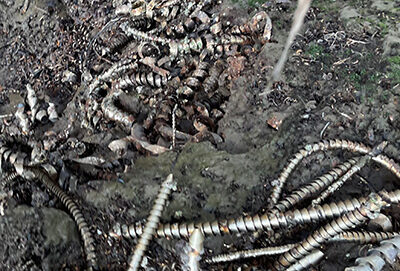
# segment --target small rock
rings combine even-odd
[[[283,113],[277,112],[275,112],[271,114],[269,119],[267,120],[267,124],[271,127],[275,129],[275,130],[279,130],[279,128],[283,122],[287,115]]]
[[[340,19],[345,20],[346,20],[359,17],[361,16],[357,11],[357,10],[348,6],[345,6],[341,11],[340,15]]]
[[[77,78],[76,74],[68,70],[67,70],[63,72],[63,76],[61,81],[64,83],[66,82],[71,83],[76,83],[77,79]]]

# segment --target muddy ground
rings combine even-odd
[[[208,142],[186,144],[182,150],[168,152],[156,157],[137,154],[131,160],[132,164],[125,173],[118,173],[118,180],[70,180],[65,187],[70,195],[79,203],[95,237],[100,267],[105,270],[125,270],[135,241],[112,239],[108,234],[114,223],[132,223],[146,219],[161,182],[169,173],[173,172],[178,188],[162,216],[162,222],[202,221],[263,212],[267,205],[271,184],[294,153],[307,143],[336,138],[353,140],[372,146],[384,140],[390,141],[384,153],[400,162],[400,23],[399,18],[400,2],[379,0],[351,1],[337,0],[313,1],[301,34],[296,38],[280,81],[275,83],[271,92],[266,89],[267,81],[284,45],[296,3],[292,1],[267,1],[263,6],[257,2],[231,2],[227,0],[222,6],[234,16],[250,16],[257,10],[265,9],[271,18],[273,26],[272,40],[261,48],[257,56],[248,60],[239,78],[233,82],[224,117],[219,121],[217,132],[224,138],[224,142],[216,146]],[[79,78],[75,81],[62,80],[66,70],[79,74],[85,35],[93,35],[99,26],[94,25],[88,33],[84,29],[91,21],[91,12],[108,14],[112,4],[31,0],[25,12],[23,0],[0,0],[0,115],[13,113],[17,104],[22,101],[27,83],[35,83],[57,106],[57,110],[62,116],[58,126],[64,125],[61,119],[67,119],[63,110],[81,86]],[[76,226],[59,201],[36,184],[19,180],[2,197],[0,223],[0,270],[83,270],[85,265],[80,238]],[[366,195],[372,189],[399,187],[400,183],[390,172],[371,163],[334,195],[332,201]],[[315,155],[301,163],[285,187],[286,192],[325,172],[334,165],[350,157],[350,153],[328,152]],[[183,241],[155,240],[151,244],[146,257],[146,270],[180,270],[180,254]],[[205,257],[211,254],[260,247],[269,244],[263,235],[237,235],[205,239]],[[366,248],[351,244],[324,245],[325,258],[314,270],[341,270],[350,265]],[[267,270],[275,258],[263,257],[218,265],[203,265],[204,270]],[[84,134],[79,138],[93,144],[106,143],[117,137],[106,135],[102,138]],[[283,121],[276,130],[266,122],[274,116]],[[397,214],[397,220],[393,219],[393,230],[400,231],[400,220]],[[319,225],[312,225],[301,233],[304,237]],[[399,266],[391,266],[386,270],[400,270]],[[289,238],[280,242],[296,241]]]

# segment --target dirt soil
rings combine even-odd
[[[172,193],[170,202],[162,216],[162,222],[202,221],[264,212],[271,192],[271,184],[295,152],[305,145],[324,139],[347,139],[373,146],[385,140],[390,143],[383,152],[400,163],[400,2],[379,0],[346,1],[342,0],[314,0],[306,18],[302,33],[295,40],[280,81],[275,83],[272,90],[266,89],[267,81],[284,45],[296,5],[296,1],[234,2],[226,0],[222,6],[232,17],[241,16],[246,19],[259,10],[266,10],[271,18],[273,27],[272,40],[259,48],[259,54],[248,59],[239,77],[233,81],[223,118],[218,122],[217,133],[223,137],[224,142],[213,146],[210,142],[188,143],[180,150],[152,156],[135,153],[129,158],[127,170],[110,169],[110,176],[116,172],[116,178],[90,178],[79,173],[66,174],[62,185],[81,207],[94,235],[101,270],[125,270],[136,241],[122,239],[116,240],[108,235],[115,223],[132,223],[146,219],[151,208],[161,182],[169,173],[173,173],[178,189]],[[81,66],[83,53],[87,47],[87,38],[98,32],[103,23],[92,18],[107,17],[114,9],[113,4],[94,1],[20,0],[0,0],[0,115],[13,114],[25,95],[26,83],[32,84],[56,105],[60,120],[37,131],[34,137],[39,138],[48,130],[60,131],[74,113],[69,105],[75,93],[81,90]],[[1,194],[0,239],[0,270],[83,270],[85,266],[81,241],[75,224],[59,201],[41,186],[35,183],[20,180]],[[392,189],[400,186],[400,181],[385,169],[370,162],[360,173],[352,178],[331,200],[339,200],[367,195],[371,190]],[[317,154],[301,163],[285,187],[285,193],[322,174],[351,155],[337,151]],[[183,241],[158,239],[151,242],[143,264],[146,270],[179,270]],[[270,245],[263,234],[239,234],[234,236],[210,237],[205,240],[205,257],[215,254]],[[352,244],[328,244],[323,247],[326,256],[313,270],[341,270],[354,264],[354,260],[364,251],[366,247]],[[276,257],[262,257],[216,265],[202,265],[204,270],[268,270]],[[88,133],[71,135],[96,147],[94,153],[113,161],[114,157],[107,150],[108,143],[119,135],[106,133],[93,135]],[[305,237],[320,225],[309,225],[300,235]],[[397,214],[397,220],[393,219],[393,231],[400,231],[400,220]],[[385,270],[400,270],[400,265],[393,265]],[[74,73],[76,78],[67,78],[66,71]],[[2,117],[3,127],[11,118]],[[281,243],[296,241],[289,237]],[[270,119],[278,120],[275,126]]]

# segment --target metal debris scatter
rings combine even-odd
[[[282,254],[274,265],[273,270],[303,270],[314,264],[318,263],[324,253],[315,249],[325,243],[343,241],[361,243],[377,242],[397,235],[397,233],[361,232],[348,232],[348,230],[358,227],[368,221],[379,217],[381,209],[385,209],[400,202],[400,189],[389,192],[383,190],[376,193],[372,193],[368,198],[350,199],[340,202],[321,205],[315,204],[308,208],[291,210],[296,203],[300,202],[300,198],[295,197],[291,194],[278,203],[275,208],[271,209],[262,215],[244,216],[231,219],[222,219],[208,222],[164,224],[159,225],[155,233],[158,238],[188,238],[195,229],[200,230],[206,236],[213,236],[260,231],[271,233],[278,232],[284,235],[286,231],[309,223],[319,224],[325,221],[331,221],[324,225],[298,244],[263,248],[238,252],[214,257],[204,260],[208,264],[275,254]],[[373,149],[358,143],[342,140],[330,140],[307,146],[300,151],[284,170],[293,169],[300,160],[316,151],[335,149],[342,149],[352,152],[357,152],[369,155],[367,161],[364,156],[347,161],[311,183],[316,185],[312,189],[298,190],[306,193],[305,198],[317,197],[324,187],[344,176],[348,179],[353,173],[355,165],[358,169],[361,160],[364,164],[369,160],[374,160],[396,174],[397,165],[394,161],[380,153],[387,144],[385,141]],[[115,238],[136,238],[143,234],[143,226],[139,223],[129,225],[115,225],[109,234]],[[290,172],[283,175],[279,175],[288,177]],[[281,204],[287,201],[291,204]],[[386,161],[391,161],[389,166]]]
[[[237,78],[244,67],[244,60],[256,51],[244,49],[268,42],[271,37],[272,22],[267,13],[263,11],[256,14],[246,22],[236,25],[228,25],[223,22],[223,15],[215,11],[219,4],[218,0],[201,3],[194,1],[174,1],[162,2],[152,1],[152,4],[144,4],[134,12],[121,18],[96,36],[88,53],[85,69],[90,70],[96,65],[102,65],[101,73],[93,76],[93,80],[86,82],[87,88],[79,95],[80,111],[84,127],[95,132],[106,131],[110,123],[119,125],[128,132],[134,124],[143,126],[147,140],[151,144],[163,143],[163,147],[181,145],[189,140],[195,142],[208,140],[215,144],[222,142],[221,135],[216,134],[216,126],[222,115],[216,112],[224,112],[223,105],[229,98],[230,80]],[[91,60],[92,50],[106,59],[118,59],[110,66],[108,62],[100,63],[98,59]],[[137,100],[136,104],[141,108],[133,108],[127,105],[129,100],[134,100],[133,95]],[[121,92],[128,93],[122,98]],[[125,9],[117,9],[119,14]]]
[[[306,270],[323,265],[325,260],[332,260],[331,247],[349,244],[374,244],[364,256],[344,259],[356,265],[345,270],[381,270],[386,263],[393,264],[400,250],[398,207],[400,202],[400,189],[396,184],[376,187],[370,180],[376,178],[379,169],[393,179],[400,179],[397,143],[386,142],[394,136],[386,129],[360,128],[360,136],[338,135],[345,128],[366,126],[355,117],[358,111],[342,113],[334,100],[347,96],[315,93],[311,100],[304,100],[290,83],[268,81],[265,74],[274,70],[269,60],[262,56],[281,42],[272,27],[276,18],[277,30],[282,30],[287,22],[266,8],[276,2],[281,11],[289,7],[291,1],[275,1],[247,9],[237,8],[232,12],[230,2],[211,0],[70,1],[28,1],[0,0],[0,20],[5,6],[18,6],[18,15],[12,25],[5,21],[0,22],[0,40],[7,40],[0,47],[0,60],[13,66],[8,83],[19,76],[16,89],[0,86],[0,216],[7,219],[9,211],[22,206],[41,214],[44,209],[59,208],[74,227],[77,242],[70,246],[68,228],[59,229],[56,221],[34,219],[35,224],[51,224],[48,228],[60,235],[62,252],[79,255],[71,260],[67,256],[55,266],[64,270],[212,270],[253,268],[263,270]],[[20,237],[2,235],[19,243],[17,250],[29,250],[31,258],[21,257],[22,267],[9,264],[3,269],[32,270],[51,268],[57,252],[47,258],[46,254],[53,245],[40,225],[35,233],[21,231]],[[297,144],[308,143],[288,160],[282,158],[296,147],[290,141],[301,127],[308,127],[319,120],[315,135],[303,137],[307,132],[299,133]],[[348,38],[344,30],[325,34],[306,32],[305,36],[317,36],[320,42],[329,42],[331,48]],[[255,142],[246,153],[240,147],[234,148],[235,141],[253,142],[253,117],[262,128],[259,133],[266,141]],[[208,158],[192,151],[191,147],[205,145],[218,151],[218,162],[208,164]],[[340,72],[327,71],[329,65],[321,65],[325,77],[313,85],[334,84]],[[352,104],[364,97],[346,85]],[[297,62],[308,53],[296,43],[297,55],[289,61]],[[239,193],[244,195],[245,207],[237,212],[230,211],[237,205]],[[342,193],[355,178],[364,182],[347,193]],[[355,65],[354,59],[348,57],[332,66]],[[252,158],[261,144],[268,146],[256,160]],[[14,230],[16,221],[10,219],[0,225]],[[391,111],[388,119],[395,127],[399,123]],[[296,121],[308,124],[292,127],[294,117],[301,109]],[[235,135],[237,129],[246,130],[246,139]],[[316,16],[313,8],[308,14],[304,9],[301,17]],[[242,178],[240,172],[252,172],[253,178]],[[292,31],[283,59],[287,54],[294,35]],[[222,191],[211,191],[216,187],[223,188],[226,197],[219,196]],[[314,114],[322,105],[326,105],[321,115]],[[42,253],[31,245],[41,243]],[[46,37],[40,29],[52,29]],[[388,106],[399,105],[396,97]],[[225,175],[225,165],[234,169]],[[347,139],[360,138],[365,144]],[[323,57],[317,46],[314,54]],[[8,72],[1,67],[0,77]],[[263,94],[262,88],[274,85]],[[281,108],[294,103],[296,108]],[[154,204],[149,206],[150,198],[155,198]],[[273,74],[279,74],[282,64]],[[337,114],[346,119],[338,121]],[[372,174],[364,180],[365,172]],[[162,183],[159,178],[168,175]],[[192,211],[201,208],[201,214]]]

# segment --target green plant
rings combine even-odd
[[[391,56],[393,57],[388,57],[387,60],[388,61],[390,65],[389,67],[388,78],[390,78],[392,80],[393,84],[400,84],[400,56]]]
[[[324,49],[321,45],[315,44],[310,44],[308,50],[307,48],[306,54],[314,60],[318,59],[319,58],[324,55],[323,54]]]

